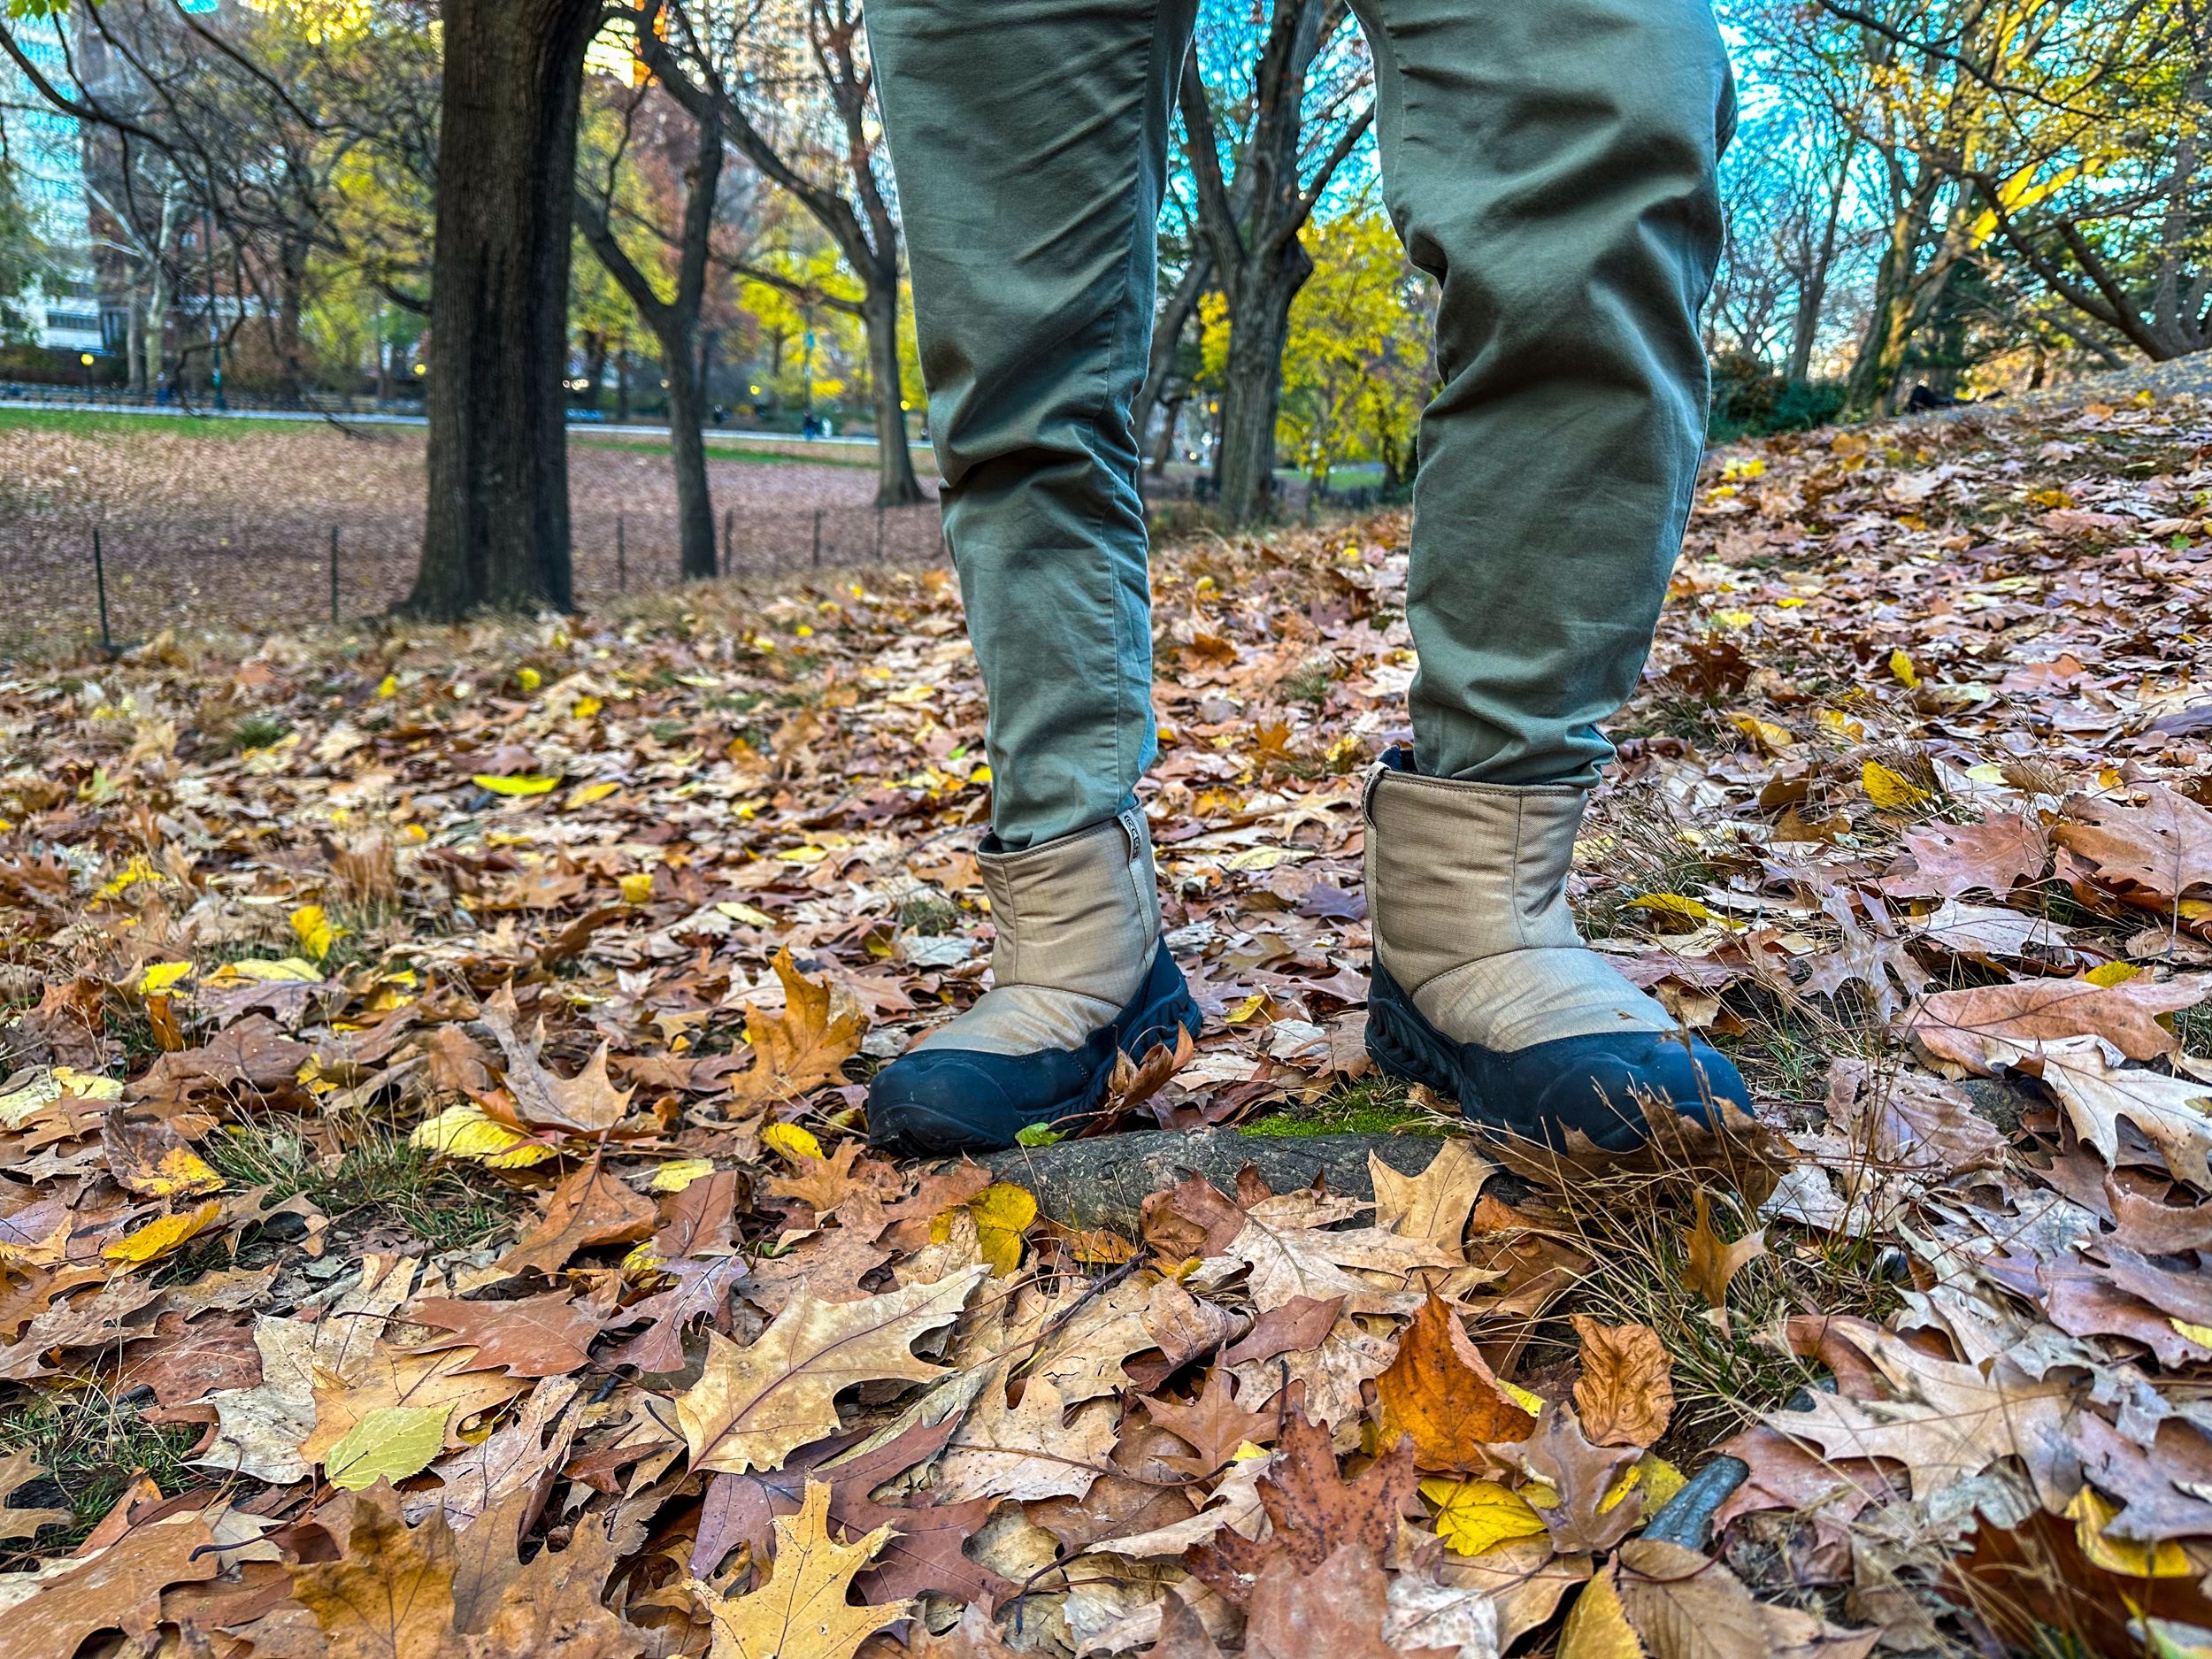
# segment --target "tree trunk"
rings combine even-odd
[[[144,388],[157,393],[162,384],[165,368],[165,330],[170,302],[167,266],[158,257],[153,261],[147,304],[147,321],[142,338]]]
[[[603,330],[585,331],[584,337],[587,388],[583,396],[583,407],[596,411],[602,405],[608,357],[606,334]]]
[[[572,606],[564,387],[575,148],[583,53],[600,16],[592,0],[442,0],[443,52],[430,326],[428,493],[420,567],[407,608],[440,618],[456,618],[483,607]]]
[[[1174,451],[1176,436],[1182,412],[1187,401],[1187,391],[1171,397],[1163,398],[1160,405],[1162,411],[1159,434],[1153,450],[1149,469],[1155,477],[1163,477]]]
[[[631,419],[630,355],[625,343],[618,346],[615,355],[617,402],[615,425],[627,425]]]
[[[143,286],[134,286],[130,296],[126,350],[130,388],[134,392],[147,393],[153,389],[147,377],[145,343],[146,334],[147,295]]]
[[[718,573],[716,536],[703,441],[703,392],[684,339],[664,339],[663,357],[668,381],[669,439],[675,480],[680,543],[680,572],[684,580],[710,579]]]
[[[872,273],[863,305],[863,322],[868,343],[879,451],[879,487],[875,504],[879,508],[911,505],[925,499],[913,468],[902,406],[895,271],[887,277]]]
[[[1277,426],[1284,351],[1293,300],[1313,268],[1310,258],[1294,234],[1267,268],[1248,271],[1229,303],[1230,340],[1224,380],[1217,465],[1220,510],[1230,523],[1240,526],[1265,520],[1272,513]]]

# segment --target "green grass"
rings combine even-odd
[[[228,1181],[245,1187],[266,1187],[264,1208],[303,1194],[334,1222],[391,1220],[439,1250],[464,1248],[480,1242],[505,1224],[510,1216],[493,1191],[469,1180],[461,1171],[409,1144],[403,1133],[381,1124],[354,1125],[350,1144],[333,1167],[301,1138],[280,1124],[250,1122],[229,1125],[202,1145],[205,1159]]]
[[[41,1552],[52,1552],[81,1541],[111,1509],[139,1472],[148,1474],[165,1494],[173,1494],[196,1482],[186,1461],[201,1435],[197,1425],[153,1425],[145,1421],[139,1408],[114,1398],[97,1384],[49,1388],[13,1402],[0,1416],[0,1450],[28,1449],[45,1474],[18,1491],[11,1502],[13,1508],[65,1508],[73,1517],[62,1536],[42,1530]]]
[[[32,408],[0,405],[0,430],[24,429],[80,436],[112,434],[165,434],[234,441],[242,437],[262,435],[273,429],[317,430],[322,423],[247,416],[202,417],[185,414],[133,414],[107,411]]]
[[[754,464],[843,467],[873,472],[878,465],[874,457],[853,458],[849,455],[799,454],[716,442],[709,439],[704,447],[708,459]],[[647,451],[665,456],[669,449],[667,441],[653,437],[572,433],[572,442],[575,447],[632,452]],[[918,465],[926,457],[926,451],[916,446]]]

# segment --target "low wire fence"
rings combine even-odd
[[[65,523],[0,524],[0,574],[10,604],[0,615],[0,661],[30,649],[101,641],[127,646],[177,625],[225,623],[259,628],[353,621],[388,611],[405,598],[414,580],[420,544],[420,514],[334,516],[326,511],[273,506],[264,512],[183,516],[114,511]],[[751,575],[940,561],[943,557],[941,513],[933,501],[909,507],[829,506],[760,511],[727,509],[718,524],[718,560],[723,574]],[[587,609],[629,594],[672,588],[681,580],[675,511],[647,506],[609,510],[583,507],[571,512],[575,601]]]

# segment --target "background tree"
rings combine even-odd
[[[703,442],[706,392],[700,357],[700,323],[710,278],[726,157],[718,107],[703,95],[680,104],[647,81],[616,94],[611,101],[609,142],[580,169],[577,194],[579,227],[583,238],[657,342],[668,396],[668,421],[676,491],[680,572],[685,578],[710,578],[717,572],[716,534]],[[652,162],[658,175],[674,186],[676,221],[672,232],[664,227],[659,216],[621,211],[617,185],[627,157]],[[624,242],[625,220],[634,240],[643,240],[648,249],[634,257]]]
[[[868,370],[879,442],[878,506],[897,506],[920,501],[902,411],[901,234],[893,204],[860,9],[849,0],[764,0],[742,6],[727,0],[648,0],[629,16],[641,59],[687,109],[710,102],[730,142],[769,183],[787,193],[823,227],[859,285],[858,311],[869,344]],[[765,267],[748,271],[757,280],[775,281],[774,272]]]
[[[1202,28],[1184,70],[1179,99],[1198,222],[1207,242],[1226,331],[1217,459],[1219,504],[1225,517],[1240,525],[1266,517],[1271,507],[1281,370],[1292,303],[1313,267],[1298,234],[1372,121],[1363,47],[1345,27],[1349,13],[1344,0],[1273,0],[1262,31]]]

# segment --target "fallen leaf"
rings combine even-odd
[[[1609,1564],[1590,1579],[1578,1596],[1562,1628],[1557,1659],[1646,1659],[1647,1652],[1628,1619],[1618,1592],[1616,1568]]]
[[[2196,975],[2157,983],[2142,975],[2108,987],[2085,979],[2042,979],[1937,993],[1923,1000],[1908,1017],[1907,1032],[1923,1051],[1941,1059],[1974,1063],[1988,1041],[2024,1048],[2042,1041],[2090,1035],[2103,1039],[2132,1060],[2151,1060],[2177,1052],[2177,1040],[2159,1018],[2200,1003],[2212,993],[2212,976]]]
[[[1694,1220],[1686,1237],[1682,1280],[1686,1286],[1704,1296],[1716,1313],[1724,1311],[1728,1287],[1745,1265],[1766,1253],[1763,1230],[1755,1231],[1731,1243],[1723,1243],[1712,1228],[1708,1199],[1701,1187],[1694,1194]]]
[[[844,1388],[872,1380],[926,1380],[941,1374],[941,1368],[912,1356],[913,1341],[954,1320],[988,1270],[979,1264],[934,1282],[912,1284],[860,1302],[826,1303],[803,1286],[754,1343],[745,1348],[711,1332],[701,1380],[678,1398],[675,1409],[695,1470],[741,1473],[751,1468],[774,1468],[793,1448],[839,1429],[833,1397]]]
[[[787,949],[779,950],[772,964],[786,992],[786,1011],[780,1017],[749,1008],[745,1035],[756,1056],[754,1065],[731,1081],[733,1101],[742,1108],[794,1097],[841,1077],[843,1063],[859,1051],[868,1018],[847,994],[826,979],[812,981],[797,971]]]
[[[1596,1444],[1649,1447],[1664,1432],[1673,1408],[1672,1361],[1656,1332],[1644,1324],[1609,1325],[1578,1313],[1571,1320],[1579,1340],[1582,1375],[1574,1386],[1573,1396],[1585,1433]]]
[[[893,1528],[883,1526],[851,1544],[838,1544],[828,1534],[829,1488],[810,1481],[798,1515],[775,1518],[774,1568],[765,1586],[743,1596],[725,1596],[695,1578],[686,1583],[712,1624],[710,1659],[850,1659],[869,1634],[906,1616],[913,1603],[902,1601],[866,1607],[854,1607],[845,1599],[852,1581],[893,1536]]]
[[[1256,1494],[1273,1530],[1261,1543],[1225,1529],[1187,1558],[1192,1572],[1240,1607],[1248,1605],[1259,1577],[1271,1563],[1284,1563],[1310,1572],[1346,1546],[1357,1546],[1379,1555],[1388,1548],[1415,1500],[1417,1481],[1409,1448],[1401,1443],[1348,1483],[1341,1479],[1328,1429],[1294,1416],[1284,1426],[1279,1454],[1256,1484]]]
[[[336,1487],[358,1491],[382,1480],[396,1482],[420,1472],[442,1451],[451,1405],[400,1405],[374,1408],[364,1413],[328,1450],[324,1460],[326,1479]]]
[[[1546,1535],[1549,1530],[1542,1516],[1514,1489],[1497,1481],[1478,1479],[1453,1480],[1431,1477],[1419,1483],[1421,1494],[1437,1506],[1433,1528],[1454,1555],[1476,1557],[1512,1539]]]
[[[1401,1336],[1396,1357],[1378,1379],[1380,1444],[1394,1446],[1402,1435],[1410,1437],[1416,1468],[1435,1471],[1480,1470],[1494,1465],[1496,1444],[1526,1440],[1538,1420],[1506,1394],[1468,1337],[1455,1312],[1432,1294],[1425,1300]]]
[[[532,1270],[549,1275],[559,1272],[578,1251],[597,1245],[629,1241],[649,1236],[657,1217],[654,1204],[624,1183],[597,1156],[572,1173],[548,1196],[543,1211],[498,1263],[503,1272],[518,1273]]]

